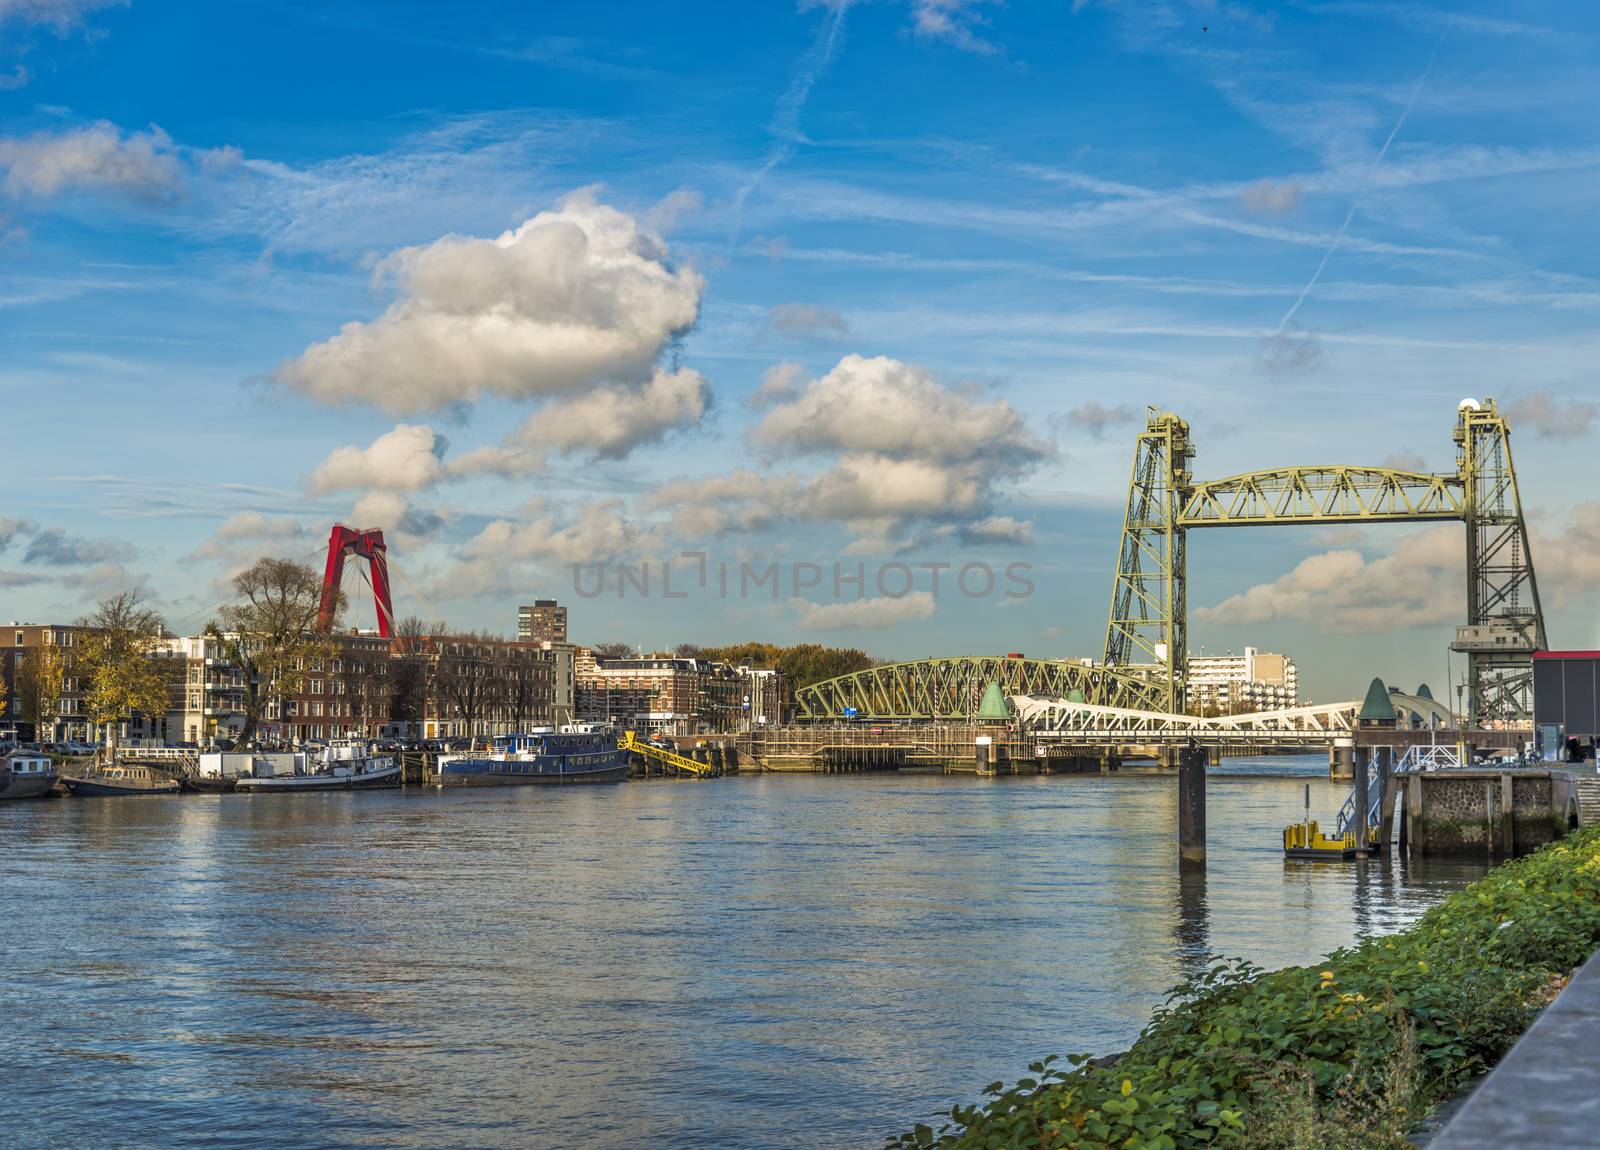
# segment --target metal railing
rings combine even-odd
[[[1436,744],[1426,746],[1418,745],[1408,748],[1395,765],[1395,772],[1413,772],[1460,768],[1469,765],[1463,748],[1455,744]]]
[[[1367,825],[1371,827],[1377,824],[1381,816],[1381,807],[1384,779],[1375,771],[1368,777],[1367,812]],[[1356,826],[1357,794],[1356,788],[1352,786],[1351,791],[1337,816],[1335,837],[1342,837]]]
[[[629,730],[624,732],[622,744],[624,749],[654,760],[659,764],[696,777],[708,777],[716,773],[715,768],[710,765],[665,749],[656,747],[637,740],[633,731]]]

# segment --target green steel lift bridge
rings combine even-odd
[[[975,715],[988,681],[996,681],[1007,695],[1032,694],[1071,698],[1094,704],[1173,713],[1183,711],[1187,644],[1187,537],[1189,530],[1221,527],[1460,521],[1466,530],[1467,616],[1451,649],[1466,656],[1469,726],[1531,721],[1532,652],[1546,647],[1542,610],[1511,453],[1509,425],[1492,400],[1461,402],[1455,427],[1456,471],[1435,474],[1356,466],[1295,466],[1197,482],[1190,471],[1194,450],[1186,420],[1154,409],[1137,440],[1113,587],[1102,666],[1013,658],[965,656],[889,664],[811,685],[796,693],[804,719],[969,719]]]

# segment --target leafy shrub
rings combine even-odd
[[[1354,1150],[1405,1146],[1404,1136],[1434,1105],[1500,1059],[1573,971],[1600,945],[1600,828],[1590,828],[1498,869],[1429,910],[1408,930],[1334,952],[1318,965],[1267,972],[1244,961],[1223,962],[1178,986],[1129,1050],[1111,1059],[1047,1057],[1012,1087],[991,1083],[983,1104],[953,1107],[939,1122],[887,1140],[885,1150],[1181,1150],[1225,1144],[1243,1150]]]

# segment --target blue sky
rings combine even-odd
[[[1456,401],[1491,394],[1510,407],[1553,643],[1600,646],[1590,602],[1600,577],[1600,510],[1585,486],[1596,415],[1597,11],[1588,4],[1227,3],[1222,0],[521,5],[176,3],[0,0],[0,389],[12,463],[0,492],[0,617],[71,619],[107,590],[143,585],[178,630],[196,630],[236,569],[263,553],[312,559],[336,518],[386,529],[400,610],[503,631],[533,595],[571,600],[575,638],[659,645],[758,638],[854,643],[886,657],[1014,649],[1047,656],[1099,653],[1132,435],[1146,404],[1177,410],[1193,424],[1202,478],[1286,463],[1380,463],[1449,471]],[[1315,698],[1357,695],[1366,675],[1444,681],[1444,646],[1462,610],[1460,528],[1197,533],[1190,546],[1194,646],[1288,649]],[[674,599],[575,595],[573,562],[667,560],[688,550],[707,554],[707,587],[677,559]],[[949,574],[967,563],[1029,564],[1030,596],[951,594]],[[786,564],[780,593],[737,594],[739,565]],[[866,602],[830,586],[833,563],[864,565]],[[794,588],[795,563],[821,568],[821,586]]]

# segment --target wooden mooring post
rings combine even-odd
[[[1206,807],[1205,774],[1208,755],[1204,747],[1188,746],[1180,749],[1178,756],[1178,828],[1180,864],[1204,865],[1206,860]]]

